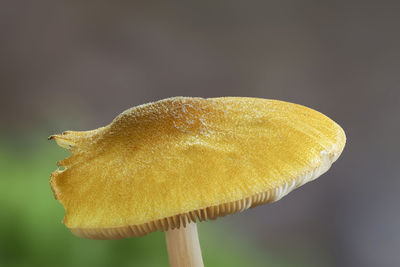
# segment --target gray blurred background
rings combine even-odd
[[[4,1],[0,2],[0,132],[4,164],[13,152],[19,169],[36,157],[36,148],[56,149],[54,144],[44,141],[48,135],[66,130],[88,130],[108,124],[121,111],[136,105],[172,96],[249,96],[285,100],[313,108],[329,116],[344,128],[348,141],[342,156],[323,177],[295,191],[277,203],[257,208],[200,226],[200,232],[225,233],[225,242],[234,243],[243,240],[252,246],[261,259],[275,258],[278,266],[400,266],[400,185],[399,142],[400,90],[400,1],[185,1],[181,2],[155,1],[21,1]],[[18,247],[12,250],[0,236],[3,246],[3,266],[18,265],[22,256]],[[62,214],[62,207],[53,200],[47,183],[50,172],[59,158],[51,157],[51,168],[39,176],[52,204]],[[57,231],[66,231],[60,223],[62,216],[48,223],[60,225]],[[3,181],[10,165],[3,164]],[[0,221],[12,215],[1,213]],[[12,179],[29,179],[21,174]],[[27,202],[30,194],[24,194]]]

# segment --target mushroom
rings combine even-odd
[[[345,133],[339,125],[321,113],[303,106],[282,101],[240,97],[202,98],[174,97],[128,109],[117,117],[107,126],[91,131],[67,131],[62,134],[49,136],[61,146],[71,151],[72,155],[57,164],[65,168],[52,172],[50,183],[55,197],[65,208],[64,224],[77,236],[94,239],[116,239],[146,235],[155,231],[165,231],[170,262],[171,266],[203,266],[196,225],[196,221],[203,221],[243,211],[256,206],[276,201],[298,187],[315,179],[328,170],[341,153],[346,141]]]

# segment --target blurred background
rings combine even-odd
[[[62,206],[54,199],[48,182],[50,173],[56,169],[56,162],[69,155],[54,143],[46,140],[47,136],[67,130],[90,130],[107,124],[121,111],[136,105],[172,96],[249,96],[284,100],[308,106],[324,113],[340,124],[347,133],[348,143],[341,157],[323,177],[293,192],[278,202],[214,221],[198,224],[205,266],[400,266],[400,178],[399,150],[400,120],[400,1],[187,1],[183,2],[157,1],[26,1],[1,0],[0,5],[0,266],[168,266],[164,234],[156,232],[145,237],[114,241],[92,241],[74,237],[61,223],[64,212]]]

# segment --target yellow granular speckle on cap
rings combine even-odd
[[[346,139],[344,132],[340,126],[323,114],[303,106],[282,101],[253,98],[229,97],[202,99],[204,98],[174,97],[132,108],[120,114],[110,125],[95,130],[79,132],[71,131],[52,136],[60,146],[71,150],[72,156],[58,163],[66,169],[53,172],[51,176],[51,185],[55,196],[63,205],[66,211],[64,223],[76,235],[89,238],[110,239],[144,235],[154,231],[178,228],[190,221],[213,219],[277,200],[299,186],[316,178],[326,171],[342,152]]]

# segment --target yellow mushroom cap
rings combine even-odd
[[[191,221],[212,219],[278,200],[294,189],[316,178],[326,171],[342,152],[346,139],[345,134],[341,127],[323,114],[303,106],[282,101],[253,98],[229,97],[203,99],[202,98],[174,97],[132,108],[122,113],[109,125],[95,130],[79,132],[71,131],[51,136],[61,146],[72,151],[72,156],[59,162],[65,169],[53,172],[51,176],[51,186],[55,196],[65,208],[64,224],[75,234],[82,237],[100,239],[114,239],[144,235],[154,231],[178,228]]]

